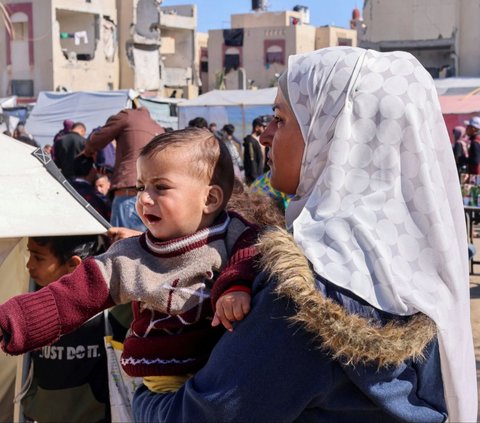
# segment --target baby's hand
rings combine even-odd
[[[235,291],[223,295],[217,300],[216,307],[216,311],[212,322],[212,326],[218,326],[221,322],[227,330],[231,332],[233,329],[231,322],[242,320],[249,311],[250,309],[250,299],[251,297],[249,293],[242,291]]]

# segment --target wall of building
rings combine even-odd
[[[130,26],[134,20],[133,16],[134,12],[134,0],[117,0],[116,4],[118,17],[118,42],[119,64],[119,89],[130,89],[134,87],[134,70],[127,57],[127,42],[131,37]]]
[[[53,89],[52,70],[51,13],[51,5],[49,1],[41,2],[30,2],[23,0],[14,0],[4,4],[12,14],[12,19],[17,21],[15,27],[20,30],[24,29],[24,39],[10,39],[5,28],[0,31],[0,97],[10,95],[12,91],[12,81],[30,81],[27,85],[33,84],[33,95],[35,96],[39,91]],[[22,38],[20,34],[16,34],[18,38]]]
[[[364,40],[375,42],[389,40],[418,40],[435,39],[441,36],[445,38],[451,37],[454,26],[454,22],[456,11],[456,5],[464,0],[403,0],[399,2],[395,0],[368,0],[364,2],[363,17],[366,28],[364,35]]]
[[[304,13],[292,11],[268,12],[259,11],[245,14],[235,14],[231,15],[231,28],[256,28],[279,27],[283,27],[292,25],[294,21],[301,25],[304,17]]]
[[[112,36],[107,41],[103,16],[109,16],[115,22],[117,14],[114,0],[93,0],[89,3],[64,0],[47,0],[27,2],[20,0],[13,0],[6,4],[12,14],[12,18],[16,27],[25,32],[26,40],[10,40],[5,31],[0,31],[0,96],[11,94],[12,81],[22,80],[33,81],[33,96],[44,90],[67,89],[72,91],[83,90],[105,90],[118,88],[118,58]],[[78,43],[72,38],[61,38],[60,34],[65,32],[65,37],[80,31],[85,31],[85,37],[78,38]],[[93,56],[93,60],[78,60],[78,55]],[[113,26],[108,30],[113,34]]]
[[[452,46],[441,49],[424,48],[421,53],[417,50],[409,49],[426,67],[433,66],[440,67],[447,64],[456,69],[457,76],[480,76],[480,56],[478,52],[478,40],[480,36],[480,26],[477,21],[480,14],[480,2],[476,0],[405,0],[401,2],[380,0],[366,0],[364,4],[363,16],[366,27],[362,36],[362,46],[369,42],[402,41],[412,41],[452,39]]]
[[[201,83],[200,92],[204,93],[209,91],[208,70],[208,33],[204,33],[196,32],[196,58],[198,61],[198,65],[200,81]]]
[[[459,29],[457,33],[457,56],[460,76],[471,77],[476,77],[480,76],[480,57],[478,44],[480,37],[480,25],[479,21],[480,13],[480,2],[477,0],[461,0],[456,3],[458,24],[455,26]]]
[[[318,27],[316,30],[315,49],[325,48],[331,46],[350,46],[357,47],[357,31],[353,29],[349,29],[330,26],[325,26],[323,27]]]
[[[53,89],[64,87],[70,91],[93,90],[110,90],[119,88],[119,72],[118,49],[116,35],[118,29],[116,0],[93,0],[89,3],[72,2],[67,0],[52,0],[53,22],[52,28],[53,60]],[[61,39],[60,33],[73,33],[85,31],[86,38],[82,37],[76,42],[73,38]],[[104,18],[106,15],[113,23]]]
[[[276,85],[278,76],[285,70],[289,55],[315,50],[315,27],[308,25],[290,25],[281,27],[255,27],[245,28],[244,33],[243,46],[238,49],[241,53],[241,66],[244,70],[248,87],[266,88]],[[210,30],[208,44],[208,83],[209,89],[214,89],[217,77],[224,67],[224,56],[228,47],[224,46],[223,30]],[[226,89],[240,89],[238,72],[232,70],[226,76]],[[278,56],[280,60],[269,63],[266,56],[269,51],[283,53]]]

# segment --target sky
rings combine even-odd
[[[362,10],[363,0],[267,0],[268,11],[273,11],[292,10],[295,5],[300,5],[308,7],[310,12],[310,24],[314,26],[333,25],[343,27],[349,27],[352,11],[356,7]],[[198,22],[197,30],[200,32],[208,32],[208,30],[230,28],[230,15],[238,13],[247,13],[251,11],[252,0],[200,0],[194,1],[190,0],[163,0],[162,6],[169,6],[187,4],[197,4]]]

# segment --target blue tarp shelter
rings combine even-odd
[[[178,104],[179,123],[179,128],[183,128],[187,126],[189,121],[196,117],[202,117],[206,119],[208,123],[215,122],[219,130],[225,124],[229,123],[234,125],[236,129],[235,134],[237,138],[242,138],[252,131],[251,124],[254,119],[261,115],[272,114],[272,106],[277,92],[277,88],[265,88],[267,89],[247,90],[213,90],[194,99],[182,102]]]

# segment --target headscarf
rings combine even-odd
[[[288,98],[303,135],[305,146],[298,189],[286,212],[287,226],[292,229],[295,241],[312,264],[316,272],[338,286],[348,290],[377,308],[398,315],[411,315],[420,311],[430,317],[437,325],[445,395],[450,421],[475,421],[477,416],[476,372],[469,309],[469,279],[465,222],[459,183],[451,146],[431,76],[410,53],[402,52],[385,53],[348,47],[334,47],[289,57],[287,78]]]
[[[459,142],[462,148],[464,158],[469,158],[469,153],[470,139],[466,137],[465,136],[466,132],[466,128],[463,126],[458,126],[453,129],[454,140],[454,144]]]
[[[466,128],[463,126],[457,126],[453,128],[454,141],[456,141],[460,140],[464,136],[466,132]]]
[[[74,121],[69,119],[67,119],[63,121],[64,132],[67,133],[71,132],[72,129],[74,124]]]

